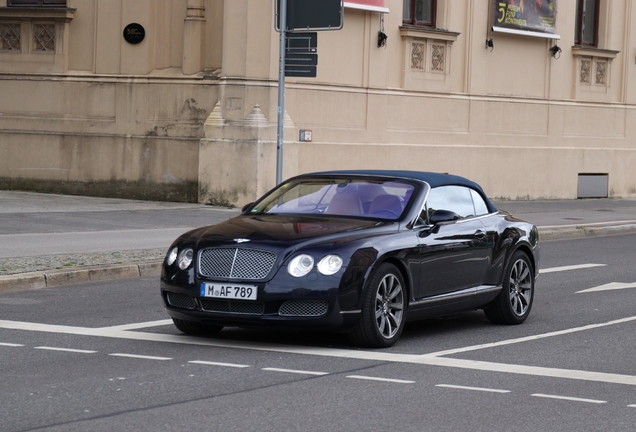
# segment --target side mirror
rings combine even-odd
[[[459,215],[454,212],[447,210],[436,210],[430,217],[430,224],[437,225],[441,223],[447,222],[451,222],[457,220],[461,218]]]

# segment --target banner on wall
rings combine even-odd
[[[389,9],[385,5],[385,0],[345,0],[344,3],[345,8],[349,8],[365,10],[384,13],[388,13]]]
[[[556,4],[557,0],[494,0],[494,12],[493,31],[517,34],[554,39],[560,39],[560,36],[556,34],[555,23],[556,25]]]

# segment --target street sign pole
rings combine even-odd
[[[283,158],[284,130],[284,108],[285,86],[285,58],[287,31],[287,0],[280,0],[280,15],[279,19],[280,27],[279,67],[278,92],[278,113],[277,152],[276,181],[277,186],[282,182]]]

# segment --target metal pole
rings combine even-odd
[[[278,96],[278,114],[277,147],[276,185],[280,184],[282,181],[283,159],[284,129],[284,111],[285,81],[285,56],[287,32],[286,22],[287,20],[287,0],[280,0],[280,14],[279,18],[280,32],[279,63]]]

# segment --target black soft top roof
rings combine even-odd
[[[375,176],[410,179],[427,182],[431,188],[454,185],[464,186],[477,190],[486,202],[490,212],[497,212],[496,208],[490,201],[480,186],[476,183],[463,177],[455,175],[442,173],[426,172],[403,170],[339,170],[335,171],[316,172],[304,174],[298,177],[321,175],[340,175]]]

